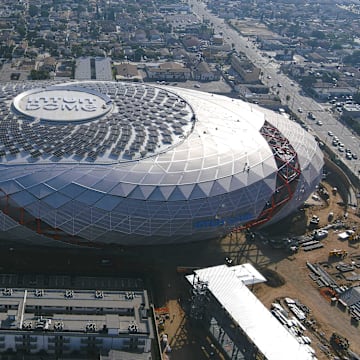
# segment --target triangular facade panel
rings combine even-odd
[[[210,196],[216,196],[221,195],[225,193],[227,193],[226,189],[220,184],[218,180],[216,181],[214,181],[210,194]],[[230,181],[231,183],[231,179],[230,177]],[[226,183],[225,185],[227,185]]]
[[[39,199],[40,199],[54,192],[55,191],[44,184],[40,183],[40,184],[28,189],[28,191]]]
[[[207,197],[210,196],[211,192],[213,188],[214,182],[212,181],[208,181],[206,182],[202,182],[197,184],[198,187],[205,193]]]
[[[70,183],[59,190],[60,193],[71,198],[75,198],[81,195],[81,194],[87,189],[77,184],[71,183]]]
[[[151,194],[148,199],[148,200],[157,201],[165,201],[166,199],[164,195],[160,190],[158,186]]]
[[[98,200],[94,206],[107,211],[111,211],[120,204],[123,199],[121,198],[109,195],[105,195],[100,199]]]
[[[163,195],[166,200],[168,200],[172,192],[174,191],[175,187],[176,186],[160,186],[159,189],[160,191]]]
[[[25,188],[19,184],[15,181],[14,180],[10,180],[8,181],[7,181],[0,183],[0,189],[5,193],[9,195],[23,190]]]
[[[183,193],[179,188],[180,187],[176,186],[168,199],[170,201],[181,201],[186,200],[186,199]]]
[[[145,199],[148,199],[149,197],[156,187],[157,186],[144,185],[140,185],[139,187],[141,191],[142,192]]]
[[[25,207],[25,206],[37,201],[39,200],[34,196],[26,191],[21,191],[23,192],[18,192],[14,194],[12,194],[10,198],[20,207]]]
[[[185,198],[185,199],[189,199],[192,192],[194,190],[195,184],[186,184],[178,187],[183,194]]]
[[[68,197],[57,192],[56,192],[44,198],[43,201],[51,207],[54,208],[58,208],[60,207],[71,200],[72,199]]]
[[[141,190],[140,186],[138,186],[133,189],[133,190],[128,196],[129,199],[134,199],[145,200],[146,198],[142,191]]]
[[[207,194],[196,184],[191,194],[190,199],[191,200],[205,198],[207,197]]]
[[[80,194],[76,199],[78,201],[85,204],[89,205],[93,205],[103,197],[104,195],[103,193],[90,190],[86,190],[86,191]]]

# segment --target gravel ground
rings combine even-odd
[[[285,284],[276,288],[263,284],[255,285],[254,292],[269,309],[275,299],[286,297],[297,299],[310,308],[312,318],[316,320],[317,333],[310,334],[313,340],[312,346],[317,352],[318,359],[328,359],[328,356],[319,350],[322,338],[328,340],[333,332],[338,332],[349,340],[351,349],[360,354],[360,344],[359,340],[360,328],[351,323],[349,315],[338,307],[330,304],[329,300],[322,295],[316,282],[309,277],[311,272],[306,265],[306,262],[315,263],[325,263],[329,272],[336,276],[338,272],[335,267],[338,262],[351,263],[360,253],[360,243],[351,244],[347,241],[338,241],[338,233],[344,230],[329,230],[329,236],[322,241],[324,247],[306,253],[300,249],[298,253],[290,255],[283,259],[269,264],[268,268],[273,269],[285,279]],[[320,218],[320,226],[325,226],[328,222],[329,211],[334,212],[334,219],[339,218],[343,220],[344,208],[338,204],[342,200],[337,196],[330,195],[329,204],[322,202],[311,206],[306,211],[307,218],[311,218],[314,213]],[[342,249],[348,251],[348,256],[344,259],[329,259],[329,251],[335,249]],[[347,209],[348,217],[345,221],[352,227],[358,225],[358,218],[353,209]],[[277,252],[273,249],[266,249],[267,245],[255,243],[259,251],[266,253]],[[350,283],[343,279],[338,279],[339,285],[353,285],[360,284],[359,282]],[[360,270],[356,271],[360,274]]]

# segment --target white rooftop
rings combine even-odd
[[[254,284],[265,282],[267,281],[265,277],[250,264],[248,263],[244,263],[246,264],[241,264],[230,268],[235,274],[238,279],[242,281],[245,285],[250,285],[250,286]]]
[[[251,291],[246,286],[244,282],[237,275],[234,269],[225,265],[221,265],[194,271],[199,280],[208,282],[208,289],[218,301],[226,310],[240,327],[268,360],[300,360],[313,359],[312,354],[308,352],[305,346],[300,344],[280,323]],[[194,276],[192,275],[186,277],[191,284],[193,282]],[[247,268],[252,267],[248,263]]]

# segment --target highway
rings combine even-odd
[[[315,135],[325,144],[332,148],[339,158],[359,177],[360,165],[360,159],[359,137],[339,121],[328,111],[328,107],[323,106],[309,97],[303,95],[300,86],[280,71],[280,65],[273,59],[263,55],[261,50],[257,48],[253,41],[239,34],[221,18],[219,18],[206,9],[205,5],[202,1],[194,0],[188,0],[193,12],[201,19],[208,19],[213,25],[216,33],[222,33],[224,38],[228,43],[233,44],[236,51],[244,53],[262,72],[262,82],[280,97],[282,104],[287,105],[289,109],[299,117],[308,127],[310,132]],[[359,159],[346,159],[344,151],[340,152],[337,147],[332,145],[332,140],[335,135],[342,144],[354,154],[358,155]],[[312,112],[317,120],[312,120],[307,116],[308,112]],[[301,112],[297,111],[301,108]]]

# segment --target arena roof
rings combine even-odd
[[[111,187],[113,194],[126,195],[132,192],[134,197],[145,201],[150,195],[168,200],[176,185],[180,188],[176,199],[220,194],[241,186],[249,185],[274,173],[277,169],[272,152],[263,136],[258,133],[264,122],[264,114],[246,103],[224,97],[183,89],[167,89],[140,84],[91,82],[83,82],[26,90],[15,97],[13,104],[17,112],[9,113],[3,110],[4,119],[0,124],[0,156],[2,165],[31,165],[36,169],[41,165],[55,165],[58,172],[61,165],[90,165],[90,167],[82,166],[82,177],[77,177],[76,184],[90,186],[99,191],[104,191],[104,186]],[[81,104],[88,101],[90,95],[94,104],[101,103],[94,111],[82,111]],[[101,172],[92,170],[94,165],[111,165],[111,168],[102,168]],[[163,188],[158,195],[153,193],[154,187],[161,184]],[[12,87],[3,88],[3,93],[15,93]],[[139,191],[133,190],[140,185]],[[93,179],[89,185],[89,176]],[[193,191],[197,183],[198,189]],[[11,173],[7,168],[10,179]],[[75,102],[79,107],[75,109]]]
[[[225,265],[221,265],[203,269],[195,270],[195,275],[190,275],[186,277],[192,285],[194,278],[207,282],[209,290],[217,300],[226,310],[257,347],[264,356],[269,360],[307,360],[313,359],[312,354],[308,352],[305,346],[300,344],[281,324],[249,289],[245,285],[236,275],[232,268]]]

